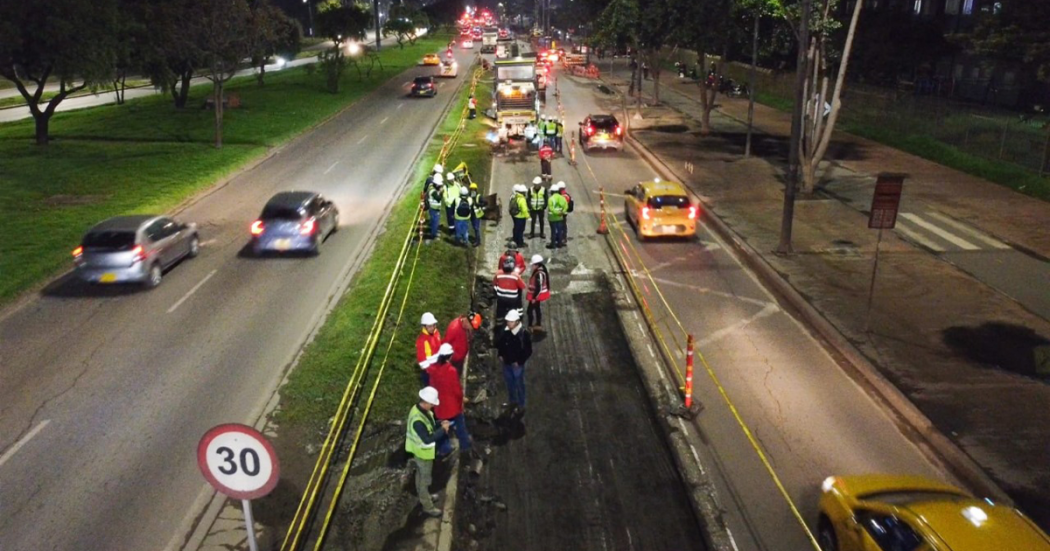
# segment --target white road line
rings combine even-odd
[[[946,231],[939,227],[924,220],[914,213],[900,213],[902,217],[919,226],[924,228],[951,243],[965,250],[978,250],[979,247],[951,233]]]
[[[366,135],[361,138],[361,139],[357,141],[356,145],[359,145],[365,141],[369,136],[366,133]]]
[[[936,243],[922,236],[904,225],[898,223],[894,229],[907,237],[930,249],[939,252],[943,252],[947,249],[945,249]]]
[[[735,551],[739,551],[739,549],[735,540],[729,528],[727,526],[726,529],[726,533],[730,540],[730,542],[734,550]]]
[[[210,240],[205,240],[200,242],[200,246],[203,247],[208,246],[217,242],[217,239],[208,239]]]
[[[335,161],[326,171],[325,170],[323,174],[328,174],[331,170],[335,168],[335,166],[339,164],[339,161]]]
[[[191,289],[171,307],[167,311],[169,314],[173,312],[202,286],[212,277],[217,273],[217,269],[213,270]]]
[[[400,110],[404,105],[404,102],[400,102],[397,107],[396,110]]]
[[[646,345],[649,352],[652,358],[654,359],[657,357],[656,356],[651,345],[648,342]]]
[[[659,284],[689,289],[696,291],[702,294],[708,294],[734,300],[739,300],[751,304],[764,307],[771,304],[775,306],[775,303],[747,297],[736,294],[717,291],[704,287],[686,284],[671,280],[655,277],[651,280]]]
[[[707,337],[695,343],[695,348],[701,349],[722,338],[745,327],[755,321],[773,314],[779,310],[775,304],[767,304],[761,311],[750,317],[739,321],[729,326],[709,334]]]
[[[986,234],[957,221],[947,216],[937,212],[928,211],[926,214],[972,237],[985,243],[994,248],[1001,249],[1009,249],[1010,246],[1000,241],[993,238]]]
[[[8,449],[0,458],[0,468],[18,451],[30,440],[50,423],[50,420],[45,420],[41,422],[28,433]]]
[[[380,125],[384,124],[389,118],[390,117],[385,117],[380,123]]]
[[[696,449],[691,442],[689,444],[689,448],[700,472],[702,476],[707,476],[703,466]],[[683,435],[688,435],[689,432],[684,422],[681,417],[677,417]]]

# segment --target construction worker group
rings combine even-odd
[[[443,173],[443,166],[438,162],[424,184],[423,201],[426,208],[428,223],[428,231],[425,236],[425,241],[429,243],[440,236],[442,213],[444,213],[447,233],[454,235],[454,244],[458,246],[480,245],[481,219],[485,216],[486,200],[480,195],[478,185],[472,181],[467,166],[463,162],[454,170]]]

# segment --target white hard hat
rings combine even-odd
[[[515,192],[518,192],[522,193],[527,192],[527,187],[522,184],[515,184],[513,188]]]
[[[443,184],[444,177],[439,173],[435,173],[433,177],[433,182],[436,184]]]
[[[436,318],[431,312],[427,312],[422,315],[420,323],[422,325],[435,325],[438,323]]]
[[[542,179],[540,176],[536,176],[538,177],[535,177],[532,183],[535,185],[536,184],[540,184],[542,183]]]
[[[441,356],[452,355],[454,351],[452,346],[448,343],[442,343],[438,350],[438,355]]]
[[[565,189],[566,187],[566,185],[564,181],[558,181],[555,185],[559,188],[557,189]]]
[[[469,192],[468,188],[464,187],[461,187],[460,190],[460,195],[462,196],[466,196],[470,193]]]
[[[455,174],[451,172],[447,172],[445,176],[445,179],[450,181],[455,179]]]
[[[443,171],[443,167],[440,163],[436,163],[434,166],[433,171],[436,173],[442,173]]]
[[[419,367],[423,370],[425,370],[431,366],[435,363],[435,357],[429,357],[420,362],[419,363]]]
[[[548,117],[544,114],[542,115],[541,116],[541,120],[546,120],[547,118]]]
[[[506,314],[505,319],[507,321],[520,321],[521,317],[520,312],[516,309],[512,309]]]
[[[539,264],[543,262],[544,260],[541,254],[536,254],[532,256],[531,260],[531,264]]]
[[[553,193],[557,192],[559,188],[558,188],[557,184],[552,184],[549,188],[549,192],[552,193]]]
[[[441,405],[438,396],[438,391],[434,387],[428,386],[419,391],[418,396],[419,394],[420,399],[426,402],[435,406]]]

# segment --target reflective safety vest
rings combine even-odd
[[[418,404],[412,406],[408,414],[406,425],[407,430],[406,434],[405,451],[422,460],[432,460],[435,458],[436,442],[428,443],[424,443],[422,439],[416,432],[414,428],[415,422],[422,421],[427,428],[428,433],[433,434],[437,429],[437,424],[432,413],[422,411]]]
[[[516,193],[513,200],[517,202],[518,206],[518,213],[512,217],[515,217],[513,218],[526,219],[530,218],[528,204],[524,195],[520,193]]]
[[[557,137],[561,137],[563,136],[564,126],[563,124],[559,122],[555,122],[556,135]]]
[[[446,183],[445,188],[445,194],[444,198],[446,207],[452,207],[457,199],[460,197],[459,189],[459,185],[453,181],[452,183]]]
[[[553,193],[548,203],[548,219],[553,222],[559,222],[563,220],[568,209],[568,202],[564,196],[559,193]]]
[[[541,211],[545,209],[547,205],[546,192],[546,188],[541,186],[539,189],[533,188],[529,193],[529,200],[531,211]]]
[[[470,220],[474,207],[473,200],[469,197],[461,197],[456,199],[454,203],[454,219],[460,221],[466,221]],[[461,208],[465,202],[465,213],[461,213]]]
[[[485,214],[485,201],[476,195],[472,195],[471,198],[474,208],[473,216],[478,219],[482,219]]]
[[[544,133],[549,136],[555,135],[556,131],[556,123],[552,120],[548,120],[545,124]]]
[[[432,187],[428,196],[428,205],[429,209],[434,210],[439,210],[443,207],[443,202],[442,192],[441,188],[436,187]]]
[[[515,273],[508,274],[504,273],[500,273],[495,276],[494,283],[495,292],[498,299],[513,300],[521,300],[521,292],[524,288],[524,283],[519,276]]]
[[[526,298],[527,301],[545,301],[550,298],[549,279],[549,275],[545,267],[541,266],[537,266],[531,273]]]

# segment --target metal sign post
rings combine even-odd
[[[882,173],[878,175],[872,201],[868,225],[869,229],[879,229],[877,240],[872,273],[867,304],[865,324],[865,332],[869,332],[872,306],[883,229],[894,229],[904,181],[907,175],[901,174]]]
[[[250,551],[258,551],[250,500],[267,495],[273,490],[279,480],[279,465],[274,448],[260,432],[249,426],[233,423],[216,426],[205,433],[198,445],[197,453],[198,465],[207,481],[220,492],[230,497],[241,500],[247,531]]]

